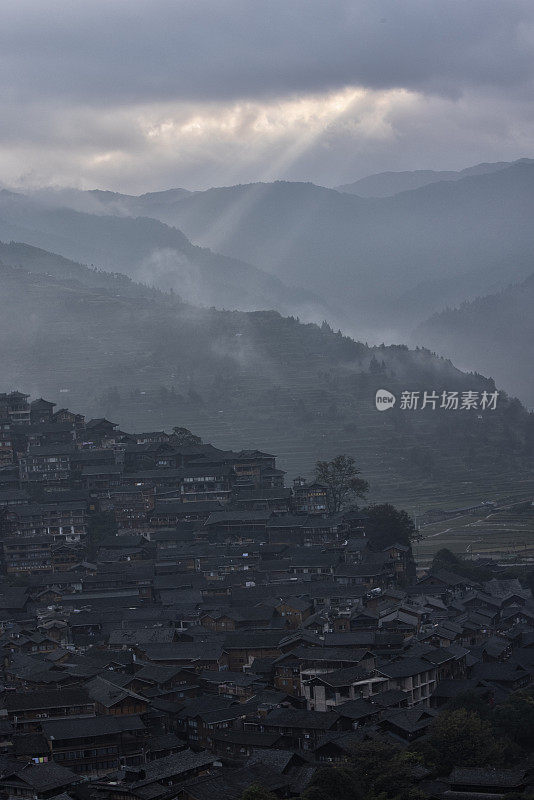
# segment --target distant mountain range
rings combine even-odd
[[[0,239],[24,241],[78,261],[120,271],[167,289],[171,287],[190,302],[240,309],[272,308],[308,319],[326,319],[361,338],[403,341],[415,326],[434,313],[486,293],[497,291],[530,275],[534,248],[534,161],[525,159],[511,164],[480,165],[460,172],[455,180],[439,181],[392,197],[364,198],[304,183],[253,184],[193,192],[180,189],[135,196],[104,192],[42,191],[29,198],[18,194],[0,193]]]
[[[68,188],[43,188],[32,192],[33,199],[52,207],[63,207],[90,214],[115,214],[119,216],[155,216],[151,213],[189,196],[194,193],[186,189],[177,188],[161,191],[146,193],[137,196],[102,190],[91,190],[85,191]]]
[[[438,181],[453,181],[472,176],[486,174],[499,171],[510,166],[514,163],[532,163],[531,159],[522,159],[516,162],[505,162],[483,163],[457,171],[420,170],[396,172],[384,172],[367,176],[354,182],[335,187],[337,191],[358,195],[362,197],[384,197],[391,196],[400,192],[414,190]]]
[[[245,312],[195,308],[172,295],[137,284],[125,276],[94,270],[20,243],[0,246],[0,291],[3,302],[0,329],[1,390],[17,387],[98,416],[106,415],[126,429],[151,429],[183,424],[220,447],[256,447],[277,453],[290,478],[302,471],[310,475],[315,461],[344,452],[352,454],[372,485],[372,499],[400,499],[411,508],[430,496],[434,505],[466,502],[494,491],[501,496],[516,488],[518,475],[527,480],[531,473],[534,442],[531,420],[521,406],[502,398],[496,412],[403,411],[399,408],[380,414],[373,405],[376,389],[386,388],[400,396],[401,390],[493,391],[493,382],[478,375],[461,373],[451,363],[424,350],[411,351],[405,347],[369,347],[334,332],[328,325],[303,324],[272,311]]]
[[[119,195],[97,193],[98,203],[103,194],[109,202],[108,213],[88,213],[52,204],[49,197],[43,193],[32,199],[6,190],[0,192],[0,238],[5,241],[19,241],[47,250],[56,252],[67,258],[107,270],[123,272],[139,281],[178,293],[184,300],[201,305],[248,310],[273,308],[285,313],[299,313],[305,318],[328,315],[327,306],[308,290],[289,288],[278,278],[240,260],[213,253],[207,248],[194,246],[181,231],[154,218],[125,216],[116,214]],[[141,202],[150,205],[155,195],[146,195]]]
[[[529,278],[498,293],[479,298],[454,309],[448,309],[433,316],[418,328],[413,338],[418,342],[422,342],[439,352],[449,356],[465,369],[476,369],[495,378],[500,385],[506,386],[509,392],[522,398],[530,407],[534,409],[534,373],[532,368],[534,357],[534,273]]]
[[[412,331],[434,315],[481,296],[497,294],[511,284],[523,282],[534,270],[534,160],[522,159],[516,162],[478,165],[456,173],[424,172],[425,186],[383,197],[362,197],[306,183],[260,183],[190,192],[181,188],[135,196],[103,191],[43,190],[29,196],[0,191],[0,239],[21,241],[103,269],[124,272],[138,281],[173,291],[192,304],[243,310],[273,309],[309,321],[326,321],[357,338],[372,342],[411,341]],[[431,337],[427,342],[441,353],[454,355],[462,365],[485,370],[489,361],[477,361]],[[396,188],[417,182],[423,173],[395,173]],[[496,372],[508,390],[527,385],[523,376],[508,382],[513,366],[506,373]],[[384,174],[363,180],[387,190]],[[424,343],[430,326],[419,328],[415,341]]]
[[[357,335],[402,340],[410,329],[433,313],[483,293],[502,289],[511,281],[523,279],[530,273],[534,251],[534,162],[524,161],[494,172],[430,184],[414,191],[377,199],[362,198],[307,184],[281,182],[221,188],[195,193],[160,210],[158,218],[183,230],[194,241],[263,269],[293,286],[304,286],[327,302],[337,316],[332,320]]]

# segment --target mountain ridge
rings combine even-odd
[[[21,385],[34,394],[75,405],[88,415],[121,419],[121,424],[137,429],[184,425],[221,448],[243,446],[277,452],[281,466],[291,474],[312,474],[314,462],[344,452],[353,454],[372,485],[372,499],[400,497],[409,505],[423,492],[437,504],[440,497],[459,500],[468,491],[489,494],[491,485],[501,493],[530,475],[534,445],[530,418],[520,404],[501,395],[496,413],[456,412],[395,410],[382,415],[374,407],[376,389],[388,388],[399,396],[402,390],[494,391],[494,381],[480,375],[462,373],[449,361],[424,350],[410,350],[405,346],[371,347],[337,333],[327,325],[305,324],[274,311],[239,312],[195,307],[144,285],[138,288],[122,276],[99,272],[79,265],[70,278],[68,264],[61,262],[56,275],[0,264],[0,285],[5,311],[0,320],[0,350],[3,390]],[[130,297],[122,289],[129,285]]]
[[[160,219],[126,217],[118,215],[72,215],[72,211],[46,207],[21,196],[5,193],[0,196],[0,228],[12,239],[26,241],[88,263],[97,263],[166,289],[171,286],[192,304],[245,309],[275,308],[284,314],[295,314],[307,321],[326,320],[355,337],[375,343],[411,341],[413,330],[434,314],[480,296],[501,291],[509,284],[527,279],[534,261],[534,164],[527,158],[497,171],[466,175],[458,181],[442,181],[384,198],[363,198],[303,182],[255,183],[191,193],[160,205],[159,199],[152,211],[160,209]],[[51,217],[54,221],[52,243],[46,229]],[[90,228],[80,231],[79,220],[90,221]],[[481,369],[474,357],[466,366]],[[12,215],[6,232],[6,206]],[[439,340],[427,342],[441,352]],[[516,392],[516,382],[504,387]]]
[[[431,317],[414,332],[413,341],[424,341],[439,352],[460,362],[467,368],[474,362],[481,371],[489,371],[502,385],[510,386],[510,391],[525,399],[530,407],[534,409],[534,379],[530,368],[532,360],[532,343],[534,339],[534,318],[531,311],[534,306],[534,273],[524,281],[510,286],[498,292],[480,297],[454,308],[449,308]]]
[[[338,191],[365,197],[382,197],[391,196],[400,192],[421,188],[426,185],[444,180],[455,181],[469,176],[499,171],[516,163],[528,162],[532,160],[523,158],[512,162],[485,162],[459,170],[422,170],[388,171],[369,175],[352,182],[334,187]]]
[[[351,307],[366,321],[366,329],[396,328],[402,335],[413,325],[409,314],[407,320],[397,299],[409,289],[415,290],[423,282],[448,276],[448,283],[442,306],[472,297],[470,285],[462,297],[464,274],[478,272],[491,285],[526,277],[534,250],[531,216],[534,205],[534,164],[521,163],[497,172],[433,184],[388,198],[366,199],[311,185],[282,182],[211,190],[195,194],[168,207],[164,219],[180,226],[190,238],[224,253],[257,265],[294,285],[305,284],[335,307],[344,306],[342,325],[350,331]],[[435,296],[421,296],[412,311],[420,322],[435,310]]]
[[[317,314],[325,314],[325,306],[311,291],[304,289],[294,291],[280,279],[242,261],[214,253],[210,249],[192,244],[183,232],[154,218],[90,214],[66,208],[47,207],[20,195],[8,192],[0,194],[0,240],[22,241],[44,250],[56,252],[73,261],[97,265],[108,270],[124,272],[134,279],[153,284],[165,290],[172,289],[191,302],[201,305],[246,309],[277,308],[286,313],[294,311],[306,316],[307,308],[317,309]]]

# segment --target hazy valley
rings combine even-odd
[[[1,320],[1,351],[5,382],[73,404],[89,414],[109,416],[124,427],[166,427],[181,423],[220,447],[241,445],[276,450],[282,467],[291,475],[310,472],[316,459],[353,451],[372,482],[372,497],[401,497],[413,507],[431,492],[434,500],[473,498],[498,477],[499,494],[516,491],[515,477],[521,472],[528,482],[530,460],[534,441],[532,419],[519,404],[501,397],[497,411],[403,411],[398,407],[386,414],[377,414],[374,403],[376,389],[387,388],[399,396],[403,390],[492,391],[495,384],[479,375],[461,373],[450,363],[424,350],[411,351],[404,347],[369,347],[334,332],[328,325],[303,324],[272,311],[246,313],[194,307],[175,296],[138,284],[125,277],[91,269],[25,245],[1,245],[1,290],[7,304]]]

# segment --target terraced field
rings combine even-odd
[[[447,548],[456,554],[465,558],[474,557],[492,558],[501,563],[509,563],[518,561],[534,562],[534,506],[529,502],[529,508],[525,509],[525,504],[510,504],[508,497],[502,506],[470,514],[463,515],[444,521],[424,526],[421,530],[422,539],[414,544],[414,554],[419,567],[428,566],[436,552],[443,548]]]
[[[460,453],[439,452],[439,469],[434,475],[425,474],[410,463],[407,454],[411,447],[436,448],[434,430],[429,420],[422,419],[399,439],[386,416],[377,413],[372,402],[347,398],[346,405],[339,408],[342,418],[338,420],[329,419],[325,412],[331,402],[340,397],[319,397],[312,387],[304,393],[301,386],[298,395],[303,396],[314,413],[309,421],[303,422],[295,413],[292,403],[263,400],[249,389],[240,402],[220,401],[219,408],[179,406],[173,419],[171,409],[146,409],[141,402],[138,407],[126,407],[119,418],[124,427],[134,429],[169,427],[173,424],[183,424],[220,448],[258,448],[277,454],[279,466],[287,471],[287,484],[298,474],[312,475],[315,462],[342,453],[352,454],[371,485],[369,499],[373,502],[394,502],[416,517],[431,508],[455,509],[477,504],[485,500],[521,500],[534,498],[534,475],[525,472],[519,480],[516,465],[507,466],[491,460],[491,451],[482,455],[485,461],[484,469],[467,465]],[[254,398],[249,405],[246,396]]]

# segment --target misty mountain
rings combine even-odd
[[[530,406],[534,408],[534,376],[532,371],[534,332],[534,274],[528,279],[503,291],[462,304],[459,308],[449,309],[433,316],[418,328],[414,335],[417,342],[424,342],[440,353],[453,358],[456,363],[467,369],[474,366],[485,374],[493,376],[499,384],[507,387]]]
[[[408,191],[420,188],[429,184],[444,180],[449,181],[459,180],[465,177],[495,172],[510,166],[514,163],[527,162],[527,159],[521,159],[520,162],[505,162],[483,163],[457,171],[419,170],[395,172],[389,171],[370,175],[351,183],[335,187],[337,191],[358,195],[362,197],[388,197],[403,191]]]
[[[35,274],[42,274],[47,278],[60,279],[59,286],[65,281],[93,289],[108,291],[118,297],[137,299],[158,296],[161,302],[174,304],[181,302],[180,297],[134,281],[123,273],[109,273],[97,268],[90,268],[56,254],[23,243],[15,242],[5,243],[0,241],[0,262],[5,267],[9,266],[19,268]]]
[[[338,312],[335,322],[362,336],[400,338],[433,313],[484,293],[504,288],[510,281],[523,279],[530,273],[534,248],[534,163],[524,161],[493,173],[470,176],[454,181],[443,181],[387,198],[362,198],[309,184],[281,182],[230,187],[197,192],[167,207],[159,217],[169,224],[177,225],[194,241],[267,271],[294,286],[303,285],[329,302]]]
[[[534,242],[534,231],[531,223],[534,195],[534,162],[524,159],[509,166],[505,164],[479,165],[462,171],[454,181],[442,181],[391,197],[363,198],[304,183],[281,182],[235,186],[188,193],[181,189],[135,197],[103,192],[43,191],[22,200],[40,213],[56,214],[56,230],[68,212],[57,203],[82,207],[100,216],[136,214],[139,209],[127,204],[143,203],[142,210],[166,225],[181,230],[191,240],[239,262],[255,266],[293,288],[280,298],[280,286],[257,290],[258,273],[252,273],[248,308],[273,307],[285,313],[295,312],[306,319],[326,319],[354,335],[373,341],[405,341],[415,326],[435,313],[486,293],[495,292],[530,275]],[[11,238],[28,241],[75,259],[122,270],[139,279],[152,280],[164,288],[172,284],[175,258],[167,259],[169,248],[151,250],[157,257],[147,254],[155,240],[169,237],[168,227],[141,234],[152,245],[128,248],[128,222],[109,224],[121,226],[120,237],[104,236],[105,252],[96,252],[94,235],[88,244],[80,234],[67,246],[63,240],[46,241],[40,219],[34,220],[33,239],[22,230],[13,231],[13,224],[28,217],[27,212],[11,215]],[[203,291],[195,291],[195,269],[189,270],[181,263],[180,274],[185,276],[183,297],[198,303],[206,293],[213,305],[246,308],[242,286],[216,284],[217,291],[210,291],[213,273],[201,281]],[[147,221],[138,224],[139,230],[151,226]]]
[[[296,312],[306,317],[311,313],[324,317],[327,313],[324,306],[310,291],[290,289],[277,277],[236,259],[216,254],[203,247],[194,246],[182,232],[153,218],[91,214],[56,206],[3,190],[0,194],[0,238],[6,241],[23,241],[36,247],[61,254],[65,258],[113,271],[120,271],[142,282],[176,292],[184,299],[197,304],[246,309],[274,308],[286,313]]]
[[[154,212],[158,212],[167,206],[192,194],[189,190],[177,188],[161,191],[145,193],[137,196],[99,189],[85,191],[71,188],[43,188],[30,193],[32,198],[51,207],[66,207],[78,211],[91,214],[112,214],[120,216],[155,216]]]
[[[344,451],[353,454],[372,485],[374,499],[402,497],[404,503],[416,502],[422,490],[437,504],[486,495],[491,484],[504,493],[530,470],[532,445],[531,420],[518,403],[502,397],[495,412],[401,411],[377,412],[373,403],[377,388],[387,388],[399,395],[402,390],[492,391],[494,382],[475,374],[468,375],[426,350],[411,351],[406,347],[369,347],[332,331],[328,325],[304,324],[273,311],[245,312],[197,308],[147,286],[135,286],[129,278],[67,263],[19,244],[2,248],[2,257],[33,259],[41,272],[1,264],[0,279],[3,313],[0,318],[0,352],[3,390],[18,387],[96,416],[106,415],[126,429],[151,429],[184,425],[220,447],[256,447],[277,453],[291,477],[300,472],[310,473],[315,461]]]

